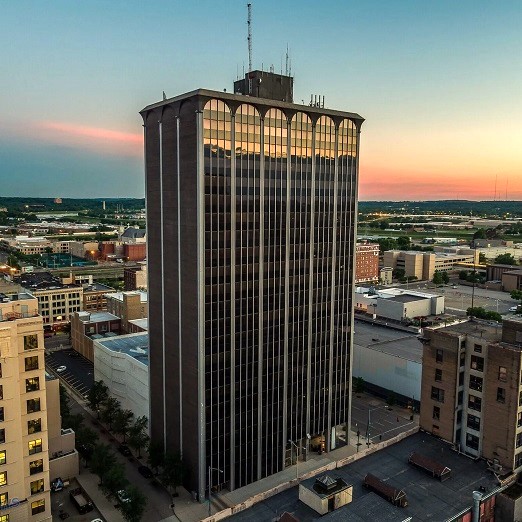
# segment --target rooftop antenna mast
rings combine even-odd
[[[247,21],[248,31],[248,35],[247,39],[248,43],[249,67],[249,72],[252,71],[252,26],[251,21],[252,23],[252,4],[248,2],[247,6],[248,14]]]

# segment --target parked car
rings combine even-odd
[[[127,445],[123,444],[121,444],[120,446],[119,444],[118,450],[122,455],[127,456],[127,457],[132,455],[131,451]]]
[[[518,306],[513,306],[509,308],[509,311],[512,312],[516,312],[518,310]]]
[[[125,503],[130,502],[130,498],[128,497],[127,493],[124,489],[117,491],[117,497],[120,502]]]
[[[67,367],[63,365],[61,366],[60,366],[55,370],[59,373],[63,373],[62,372],[66,371]]]
[[[147,466],[141,465],[143,466],[139,466],[138,469],[139,472],[143,477],[148,479],[153,477],[153,474],[151,470]]]

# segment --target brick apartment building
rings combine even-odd
[[[379,279],[379,245],[374,243],[358,243],[356,246],[356,257],[355,280],[356,284],[368,282],[377,282]]]
[[[422,391],[420,419],[421,428],[452,443],[461,451],[473,457],[483,457],[489,460],[496,470],[503,473],[522,471],[522,317],[511,317],[498,326],[484,321],[472,320],[441,328],[426,328],[421,339],[424,345],[423,352]]]

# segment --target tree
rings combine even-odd
[[[138,452],[138,458],[141,458],[141,450],[146,447],[149,441],[149,437],[147,433],[148,419],[144,416],[139,416],[129,430],[129,438],[128,443],[132,448]]]
[[[522,290],[515,290],[511,291],[510,295],[512,299],[521,301],[521,305],[522,303]]]
[[[103,402],[107,400],[108,396],[108,388],[101,379],[100,381],[95,381],[88,393],[87,399],[89,407],[94,411],[96,411],[98,420],[100,417],[100,407]]]
[[[449,282],[449,277],[448,273],[444,271],[444,272],[441,273],[442,280],[444,284],[448,284]]]
[[[69,415],[65,417],[62,416],[62,427],[65,429],[69,428],[76,432],[80,429],[84,421],[84,418],[82,414],[76,414],[72,415]]]
[[[149,441],[147,462],[150,467],[157,473],[159,467],[163,467],[165,462],[165,455],[162,443],[157,441]]]
[[[506,253],[507,254],[502,254],[498,255],[495,259],[495,263],[500,264],[511,265],[515,265],[518,263],[512,254]]]
[[[437,270],[434,273],[433,279],[432,282],[437,285],[439,285],[443,284],[443,277],[441,272]]]
[[[380,251],[382,254],[383,252],[397,248],[397,242],[395,239],[391,238],[380,238],[376,240],[379,245]]]
[[[131,424],[134,415],[132,411],[127,409],[128,410],[120,410],[116,412],[113,423],[113,429],[115,433],[123,437],[123,442],[125,443]]]
[[[410,238],[407,236],[399,236],[397,239],[397,245],[399,249],[404,250],[408,250],[410,247],[411,241],[410,243]]]
[[[353,380],[353,392],[356,393],[360,393],[364,392],[365,387],[365,383],[363,378],[361,377],[355,377]]]
[[[118,491],[127,487],[129,483],[125,475],[125,468],[123,464],[119,462],[115,462],[113,466],[108,470],[104,476],[104,488],[110,495],[114,496]]]
[[[136,487],[132,486],[126,489],[128,501],[126,502],[120,502],[119,506],[118,506],[124,518],[128,522],[139,522],[141,519],[144,513],[147,501],[146,498]]]
[[[467,280],[468,275],[468,271],[464,270],[460,270],[462,271],[459,271],[459,280]]]
[[[479,264],[486,264],[487,260],[485,253],[481,252],[479,254],[479,258],[478,260]]]
[[[87,426],[82,426],[75,432],[76,440],[77,445],[93,446],[97,443],[99,436],[98,434],[99,433]]]
[[[161,474],[161,479],[164,485],[168,488],[172,488],[175,496],[177,487],[181,486],[183,482],[184,470],[184,466],[180,455],[177,451],[176,453],[167,453],[165,456],[165,462],[163,471]]]
[[[484,228],[479,228],[473,235],[473,239],[485,239],[486,237],[486,233]]]
[[[392,276],[397,279],[401,279],[405,277],[405,270],[401,268],[394,268],[392,272]]]
[[[91,457],[90,464],[91,471],[99,476],[100,480],[100,485],[103,485],[105,476],[116,463],[116,458],[110,446],[105,444],[97,444],[95,447]]]
[[[481,307],[471,307],[467,309],[467,315],[482,319],[491,320],[498,322],[502,322],[502,317],[499,313],[492,311],[488,311]]]
[[[112,431],[114,421],[120,410],[121,412],[121,405],[119,401],[113,397],[109,397],[103,402],[102,406],[103,410],[101,416],[102,420],[109,425],[109,430]]]

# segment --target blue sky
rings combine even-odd
[[[274,66],[279,72],[288,43],[295,80],[294,101],[309,101],[311,93],[324,95],[327,107],[356,112],[365,117],[361,148],[361,199],[433,199],[449,197],[494,199],[494,178],[511,199],[522,199],[522,2],[448,1],[291,1],[253,0],[253,55],[255,68]],[[237,73],[247,67],[246,2],[201,0],[197,2],[163,1],[0,1],[0,61],[3,65],[0,102],[0,174],[3,195],[81,197],[144,196],[140,108],[161,99],[162,90],[170,97],[199,87],[230,90]]]

